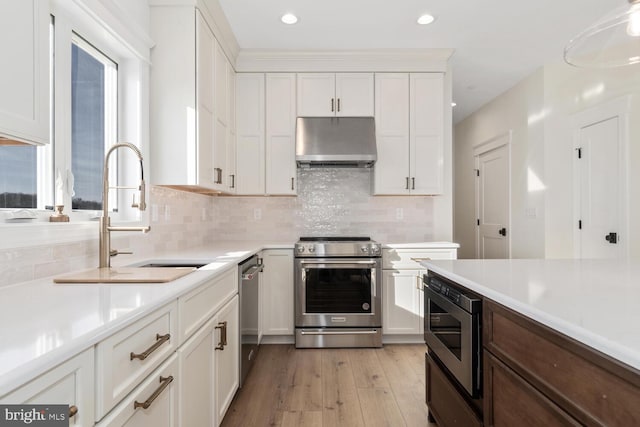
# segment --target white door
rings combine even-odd
[[[335,85],[335,74],[331,73],[302,73],[297,75],[297,115],[301,117],[319,117],[334,116],[336,112]]]
[[[476,156],[477,174],[477,195],[478,203],[477,230],[477,257],[481,259],[504,259],[510,257],[509,250],[509,155],[508,145],[504,144],[497,147],[481,153]]]
[[[394,334],[419,334],[423,333],[423,306],[422,284],[421,275],[423,272],[419,270],[383,270],[383,334],[387,335]]]
[[[577,164],[579,180],[579,258],[615,258],[621,255],[619,240],[625,236],[620,236],[620,192],[618,175],[620,170],[619,122],[618,116],[609,119],[582,127],[579,132],[578,160]]]
[[[335,75],[336,116],[351,117],[356,117],[360,116],[371,117],[374,115],[374,77],[373,73],[344,73]]]
[[[215,375],[214,373],[216,408],[216,426],[221,424],[225,414],[230,405],[239,385],[239,317],[238,296],[234,296],[234,298],[222,308],[214,318],[214,327]]]

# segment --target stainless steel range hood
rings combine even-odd
[[[296,163],[300,167],[372,167],[377,159],[374,118],[370,117],[298,117],[296,125]]]

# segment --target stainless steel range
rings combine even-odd
[[[295,308],[296,348],[351,347],[382,347],[381,314],[381,245],[366,237],[302,237],[295,247],[294,273],[295,277]]]

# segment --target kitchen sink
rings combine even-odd
[[[152,262],[136,266],[136,267],[141,268],[190,268],[201,268],[209,263],[203,262],[198,262],[194,263],[188,262],[163,262],[160,261],[156,262]]]

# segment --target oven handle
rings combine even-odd
[[[305,261],[304,260],[300,261],[300,265],[375,265],[377,261],[359,261],[361,260],[355,261],[338,260],[324,261]]]
[[[303,331],[299,331],[301,335],[366,335],[375,334],[379,333],[375,330],[359,331]]]

